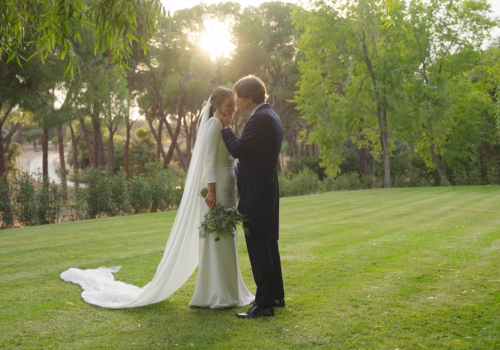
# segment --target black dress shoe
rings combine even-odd
[[[283,299],[278,299],[274,301],[274,307],[283,307],[287,304],[285,304],[285,300]]]
[[[270,316],[274,316],[274,311],[272,307],[268,308],[263,308],[257,305],[253,305],[246,313],[239,313],[234,315],[238,318],[247,319],[260,317],[265,316],[269,317]]]

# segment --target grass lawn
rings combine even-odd
[[[80,286],[61,281],[58,274],[71,267],[86,268],[121,265],[123,270],[114,275],[119,280],[141,286],[150,281],[159,262],[176,212],[131,216],[0,231],[0,349],[305,349],[500,349],[500,187],[438,187],[433,188],[371,190],[327,193],[281,199],[281,250],[287,307],[276,310],[276,317],[237,321],[232,315],[247,309],[215,310],[190,308],[188,304],[194,289],[196,274],[172,297],[161,303],[134,309],[108,310],[87,304],[80,298]],[[243,237],[240,229],[239,250],[240,269],[249,289],[255,291]]]

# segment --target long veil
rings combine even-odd
[[[206,134],[206,125],[210,112],[211,96],[205,105],[186,180],[185,188],[171,232],[165,247],[165,251],[152,280],[142,288],[114,280],[113,273],[119,271],[120,267],[114,267],[83,270],[71,268],[60,275],[63,280],[79,284],[83,289],[82,298],[88,303],[107,308],[132,308],[156,303],[166,299],[180,288],[192,274],[199,263],[199,228],[203,216],[208,210],[203,198],[198,195],[199,191],[204,187],[205,154],[204,149]]]

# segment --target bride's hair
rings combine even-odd
[[[234,94],[232,90],[226,88],[220,87],[218,87],[213,91],[211,99],[211,104],[209,118],[210,118],[214,115],[215,111],[215,109],[214,105],[218,105],[222,104],[225,99],[230,96],[234,96]]]

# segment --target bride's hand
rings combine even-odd
[[[216,201],[216,197],[215,192],[211,192],[209,191],[206,196],[205,198],[205,202],[209,208],[211,208],[215,205]]]
[[[216,117],[220,120],[223,126],[230,126],[232,118],[228,116],[224,113],[217,110],[216,111],[214,115]]]

